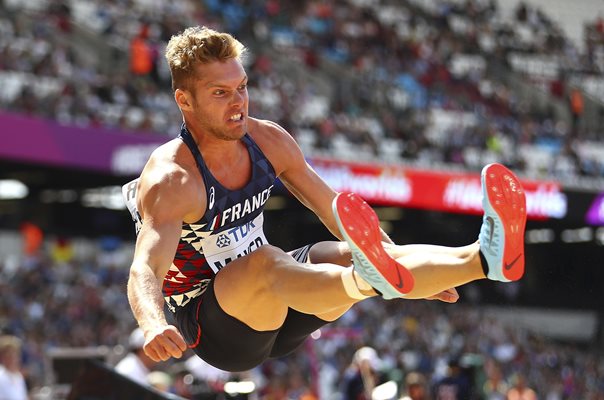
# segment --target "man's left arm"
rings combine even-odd
[[[332,206],[332,202],[338,193],[325,182],[308,163],[305,159],[301,150],[291,136],[287,135],[286,142],[287,156],[283,163],[284,168],[279,177],[283,183],[292,194],[307,207],[314,212],[331,233],[341,240],[343,240],[333,213]],[[381,229],[383,240],[388,243],[394,243],[382,229]]]
[[[279,168],[278,174],[282,182],[295,197],[316,214],[325,226],[339,239],[343,240],[332,210],[332,202],[338,193],[327,184],[306,161],[297,143],[283,130],[287,137],[279,155],[277,156]],[[450,303],[456,302],[459,296],[455,288],[451,288],[426,299],[437,300]],[[381,229],[383,241],[395,245],[385,232]]]

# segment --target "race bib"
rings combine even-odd
[[[268,242],[263,231],[263,215],[261,212],[254,220],[224,231],[207,236],[201,240],[201,245],[205,257],[209,265],[215,273],[226,266],[227,264],[235,259],[246,255]]]

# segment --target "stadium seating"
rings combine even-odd
[[[584,45],[573,43],[545,12],[532,7],[504,8],[491,1],[419,0],[393,1],[372,0],[310,1],[248,1],[186,0],[174,2],[154,0],[107,1],[0,0],[0,110],[51,119],[66,125],[103,126],[167,137],[177,135],[181,117],[172,99],[167,68],[161,54],[170,35],[192,24],[206,24],[231,31],[250,48],[249,77],[252,115],[273,120],[288,128],[307,154],[357,160],[461,167],[476,172],[487,162],[504,162],[528,177],[559,180],[570,185],[582,176],[592,188],[604,188],[604,24],[601,19],[586,21]],[[261,399],[277,386],[292,399],[313,388],[325,399],[340,393],[345,371],[355,351],[364,344],[374,346],[383,361],[383,373],[402,385],[405,374],[421,371],[434,385],[445,377],[447,362],[458,358],[473,381],[476,398],[487,398],[482,388],[490,365],[496,364],[506,382],[521,371],[542,399],[593,398],[604,393],[604,369],[599,354],[571,344],[559,344],[521,327],[505,327],[480,309],[465,307],[448,308],[433,302],[380,302],[371,300],[360,304],[291,357],[270,361],[253,372]],[[24,365],[31,391],[42,396],[49,375],[46,350],[53,347],[121,346],[136,323],[129,313],[125,289],[131,243],[119,243],[116,248],[87,239],[68,238],[67,243],[48,241],[37,255],[16,254],[0,262],[0,329],[24,338]],[[130,43],[143,32],[151,52],[152,71],[142,74],[129,70]],[[571,85],[581,89],[586,107],[576,127],[566,99]],[[18,248],[13,234],[0,238],[0,248],[5,253]],[[305,391],[294,385],[292,376],[302,380]],[[161,367],[168,372],[174,363]]]

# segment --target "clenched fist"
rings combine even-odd
[[[143,347],[145,353],[153,360],[157,362],[168,360],[171,357],[180,358],[187,349],[187,345],[184,339],[176,327],[171,325],[168,325],[156,328],[145,333],[145,343]]]

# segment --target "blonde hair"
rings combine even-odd
[[[230,59],[234,59],[241,60],[246,51],[245,46],[231,35],[227,33],[218,32],[209,28],[196,26],[197,27],[190,27],[178,34],[171,37],[166,49],[165,56],[171,72],[172,82],[172,89],[175,90],[179,88],[190,89],[190,81],[195,78],[195,66],[201,64],[217,61],[223,62]]]
[[[7,350],[11,349],[14,350],[19,351],[21,350],[22,342],[18,337],[11,335],[0,335],[0,354],[2,354]]]

